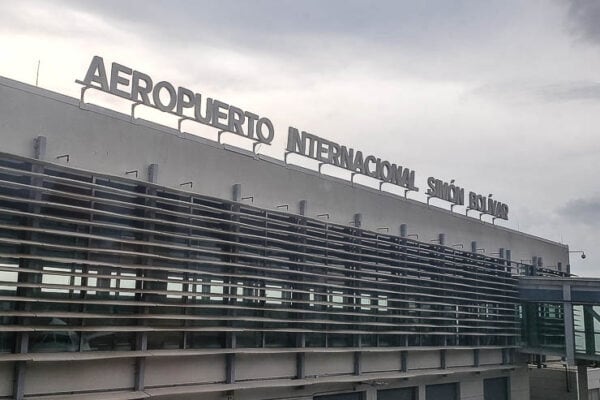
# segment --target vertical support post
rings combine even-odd
[[[443,233],[439,233],[438,238],[439,244],[442,246],[446,245],[445,244],[445,236],[447,236]]]
[[[299,379],[304,379],[305,377],[305,354],[304,352],[300,352],[296,354],[296,371],[297,369],[296,378]]]
[[[500,351],[502,352],[501,357],[502,355],[502,365],[505,365],[509,363],[509,349],[504,348]]]
[[[235,353],[229,353],[227,354],[226,355],[226,382],[227,384],[231,384],[235,383],[236,378],[235,377]]]
[[[356,228],[360,228],[362,224],[362,215],[361,213],[357,213],[355,214],[353,219],[354,225]]]
[[[150,164],[148,168],[148,181],[151,183],[157,183],[158,181],[158,164],[152,163],[154,164]]]
[[[13,396],[15,400],[23,400],[24,396],[25,377],[26,365],[26,361],[16,361],[14,369],[13,392]],[[29,338],[27,333],[20,333],[17,335],[16,352],[19,353],[28,353],[28,344]]]
[[[480,367],[480,349],[477,348],[473,350],[473,357],[474,363],[473,361],[474,367]]]
[[[308,204],[307,200],[300,200],[299,205],[299,214],[303,216],[306,216],[308,212]]]
[[[440,369],[446,369],[446,356],[447,354],[446,349],[441,349],[440,352]]]
[[[226,354],[226,383],[231,384],[235,383],[236,379],[235,374],[235,353],[231,352]],[[226,337],[226,347],[230,349],[236,349],[236,337],[235,333],[231,332],[227,332]]]
[[[472,241],[471,244],[471,252],[476,253],[477,251],[477,243],[476,241]]]
[[[229,218],[232,222],[229,230],[235,233],[233,243],[228,246],[224,246],[224,250],[228,251],[232,254],[225,259],[234,265],[237,261],[238,248],[236,244],[239,240],[238,236],[240,227],[238,226],[240,207],[238,204],[231,204],[230,209],[231,213]],[[226,383],[230,384],[235,383],[235,361],[236,355],[233,350],[237,347],[237,341],[236,332],[230,331],[225,333],[226,343],[226,348],[231,349],[231,353],[226,354]],[[229,306],[236,303],[235,296],[237,293],[236,280],[232,276],[237,274],[237,268],[233,266],[227,268],[225,272],[232,275],[229,277],[224,278],[223,299],[223,304]],[[242,191],[241,184],[234,184],[232,187],[232,199],[237,202],[241,201]],[[228,307],[223,313],[226,317],[233,317],[237,314],[236,310]],[[236,323],[231,320],[227,320],[226,325],[230,327]],[[265,226],[267,216],[265,211]]]
[[[296,353],[296,379],[304,379],[306,371],[305,364],[306,366],[306,360],[305,351]],[[296,346],[304,349],[306,345],[306,333],[302,332],[297,334],[296,339]],[[308,204],[307,200],[299,200],[299,214],[304,217],[308,211]],[[301,294],[297,293],[292,295],[294,299],[305,300],[310,297],[305,294]],[[302,226],[306,225],[306,218],[298,218],[298,224]],[[298,261],[305,263],[306,258],[303,256],[298,257]],[[294,317],[301,319],[305,317],[304,314],[298,314]],[[295,306],[303,308],[307,306],[294,302]],[[298,230],[302,234],[306,232],[305,227]],[[305,251],[305,247],[301,246],[299,250],[303,253]],[[299,239],[301,243],[305,243],[306,239],[303,238]],[[305,289],[304,287],[300,287],[300,289]]]
[[[401,351],[400,354],[400,368],[401,372],[407,372],[408,370],[408,359],[407,354],[408,356],[408,351]]]
[[[539,268],[543,268],[544,264],[543,263],[543,257],[539,256],[537,260],[537,265]]]
[[[566,359],[567,365],[574,365],[575,361],[574,327],[574,323],[573,308],[571,300],[571,288],[570,284],[563,284],[563,296],[564,318],[565,349]]]
[[[145,365],[146,357],[137,357],[135,364],[135,378],[134,385],[135,391],[143,391],[145,384]],[[147,351],[147,332],[140,332],[136,338],[136,350],[141,351]]]
[[[42,267],[41,263],[27,258],[20,258],[19,263],[18,282],[27,284],[28,285],[18,285],[16,295],[19,297],[35,297],[40,289],[30,286],[29,284],[40,284],[42,279]],[[13,397],[17,400],[22,400],[24,396],[27,365],[25,361],[17,361],[14,365]],[[40,206],[34,202],[43,199],[39,188],[43,187],[44,177],[36,176],[31,176],[30,181],[31,188],[27,197],[34,201],[28,205],[28,210],[32,215],[36,215],[40,213]],[[29,332],[23,331],[16,334],[15,353],[24,354],[28,353]],[[36,158],[41,159],[45,157],[46,149],[46,138],[41,136],[34,140],[34,154]],[[18,301],[16,305],[16,311],[31,311],[31,303]],[[44,174],[45,170],[44,166],[38,163],[32,163],[31,170],[34,174]],[[22,223],[37,229],[41,224],[38,218],[32,217]],[[16,317],[16,324],[22,326],[30,326],[32,323],[29,317]],[[33,241],[37,240],[37,234],[33,232],[28,232],[23,235],[24,239]],[[26,246],[25,252],[29,254],[35,254],[35,247]],[[36,272],[24,272],[23,270],[33,270]]]
[[[39,136],[34,139],[34,158],[38,160],[42,160],[44,159],[46,155],[47,139],[45,136]]]
[[[241,184],[237,183],[232,186],[232,200],[240,203],[242,194],[242,189]]]
[[[403,237],[407,237],[408,231],[408,229],[407,224],[401,224],[400,227],[400,237],[405,238]]]
[[[353,371],[354,375],[361,375],[361,354],[363,354],[359,351],[355,351],[353,361],[354,359],[354,366]]]

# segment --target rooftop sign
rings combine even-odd
[[[94,56],[83,81],[75,81],[84,86],[82,97],[86,88],[94,88],[134,102],[134,106],[140,104],[180,117],[179,130],[183,120],[190,120],[217,128],[220,132],[229,132],[255,141],[254,150],[258,143],[271,144],[275,135],[275,129],[271,120],[227,103],[202,95],[184,87],[177,87],[166,81],[154,82],[149,75],[117,63],[112,63],[108,73],[102,57]],[[385,182],[405,188],[405,195],[409,191],[420,191],[415,182],[415,171],[391,162],[339,144],[289,126],[286,155],[293,153],[319,161],[319,170],[326,164],[352,171],[351,180],[357,174],[373,178],[380,181],[380,189]],[[451,207],[465,204],[465,190],[452,182],[448,183],[429,176],[427,181],[428,189],[426,193],[429,199],[435,198],[452,203]],[[508,220],[508,205],[492,199],[492,195],[485,196],[469,191],[467,211],[473,210],[501,219]]]
[[[272,123],[269,119],[209,97],[202,99],[202,95],[183,87],[176,87],[167,81],[154,82],[150,76],[117,63],[112,63],[109,75],[101,57],[94,56],[83,81],[75,81],[87,87],[93,87],[102,91],[169,113],[204,124],[267,144],[271,143],[274,137],[274,128]],[[183,113],[187,110],[190,114],[193,110],[193,116],[188,116]]]
[[[374,178],[384,183],[391,183],[415,191],[419,190],[415,185],[415,171],[403,167],[381,159],[371,155],[364,156],[362,152],[353,149],[319,137],[303,131],[300,133],[296,128],[290,127],[288,131],[287,152],[294,153],[317,160],[323,163],[333,165],[356,173]]]

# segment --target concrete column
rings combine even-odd
[[[575,354],[574,331],[574,324],[573,307],[571,301],[571,286],[568,284],[563,284],[563,295],[564,317],[565,350],[566,357],[566,361],[568,365],[574,365],[575,361]]]
[[[356,228],[360,228],[362,225],[362,215],[361,213],[357,213],[355,214],[353,219],[354,225]]]
[[[407,224],[401,224],[400,227],[400,237],[406,237],[408,233],[408,229]]]
[[[472,241],[471,244],[471,252],[476,253],[477,251],[477,243],[476,241]]]
[[[242,190],[241,184],[237,183],[239,184],[234,184],[232,187],[232,200],[237,202],[241,202]]]
[[[577,365],[577,374],[578,396],[578,400],[588,400],[589,389],[588,388],[587,371],[587,367],[584,365]]]
[[[353,364],[353,371],[354,375],[361,375],[362,371],[362,364],[361,362],[362,354],[360,351],[356,351],[355,353],[354,351]]]
[[[16,361],[14,368],[13,393],[13,398],[16,400],[22,400],[24,397],[25,385],[26,365],[27,365],[25,361]],[[28,343],[29,337],[27,332],[17,333],[16,353],[28,353]]]
[[[418,388],[418,394],[417,399],[422,400],[426,400],[426,386],[424,385],[419,385]]]
[[[303,216],[306,216],[308,211],[308,204],[307,200],[301,200],[299,203],[299,214]]]
[[[444,233],[440,233],[438,236],[438,240],[440,245],[445,245],[445,235]]]
[[[157,183],[158,181],[158,164],[150,164],[148,168],[148,181],[152,183]]]
[[[135,363],[134,385],[135,391],[143,391],[145,384],[144,377],[145,379],[145,365],[146,357],[137,357]],[[147,332],[139,332],[136,336],[136,350],[141,351],[147,351]]]
[[[39,136],[34,139],[34,158],[38,160],[42,160],[44,159],[46,155],[46,151],[47,139],[45,136]]]
[[[367,387],[365,391],[365,395],[364,400],[377,400],[377,390],[379,390],[375,387]]]

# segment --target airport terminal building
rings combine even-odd
[[[523,347],[523,322],[518,283],[520,275],[568,275],[569,247],[394,194],[191,134],[157,124],[28,85],[0,77],[0,399],[62,399],[417,400],[529,400],[528,360],[519,350]],[[415,191],[414,177],[390,165],[402,187]],[[273,130],[264,120],[257,142],[267,142]]]

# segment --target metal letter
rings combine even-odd
[[[118,85],[121,84],[127,86],[130,84],[130,80],[118,74],[123,73],[128,75],[132,75],[132,69],[117,63],[112,63],[111,71],[110,86],[110,93],[127,99],[131,99],[131,92],[126,92],[118,88]]]
[[[182,87],[178,87],[177,94],[177,102],[176,113],[181,116],[183,116],[183,108],[194,108],[195,97],[194,93],[190,90]]]
[[[109,88],[107,76],[105,66],[102,58],[98,56],[94,56],[91,62],[83,82],[88,85],[93,86],[92,83],[93,82],[100,84],[101,91],[109,92]]]
[[[267,118],[264,117],[259,119],[256,125],[256,131],[259,141],[265,143],[270,144],[274,137],[274,128],[272,122]],[[263,124],[268,128],[268,134],[265,136],[262,131]]]
[[[177,97],[175,89],[170,83],[165,81],[160,81],[162,82],[157,83],[153,90],[153,98],[154,104],[159,110],[169,112],[173,110],[175,106],[177,101]],[[163,88],[167,90],[170,98],[168,104],[163,104],[160,97],[160,92]]]
[[[148,106],[152,106],[148,95],[151,93],[153,86],[153,82],[151,78],[147,75],[137,71],[133,71],[132,79],[132,83],[131,100],[132,100],[137,102],[141,96],[142,103]],[[146,86],[140,86],[140,81],[144,82]]]

